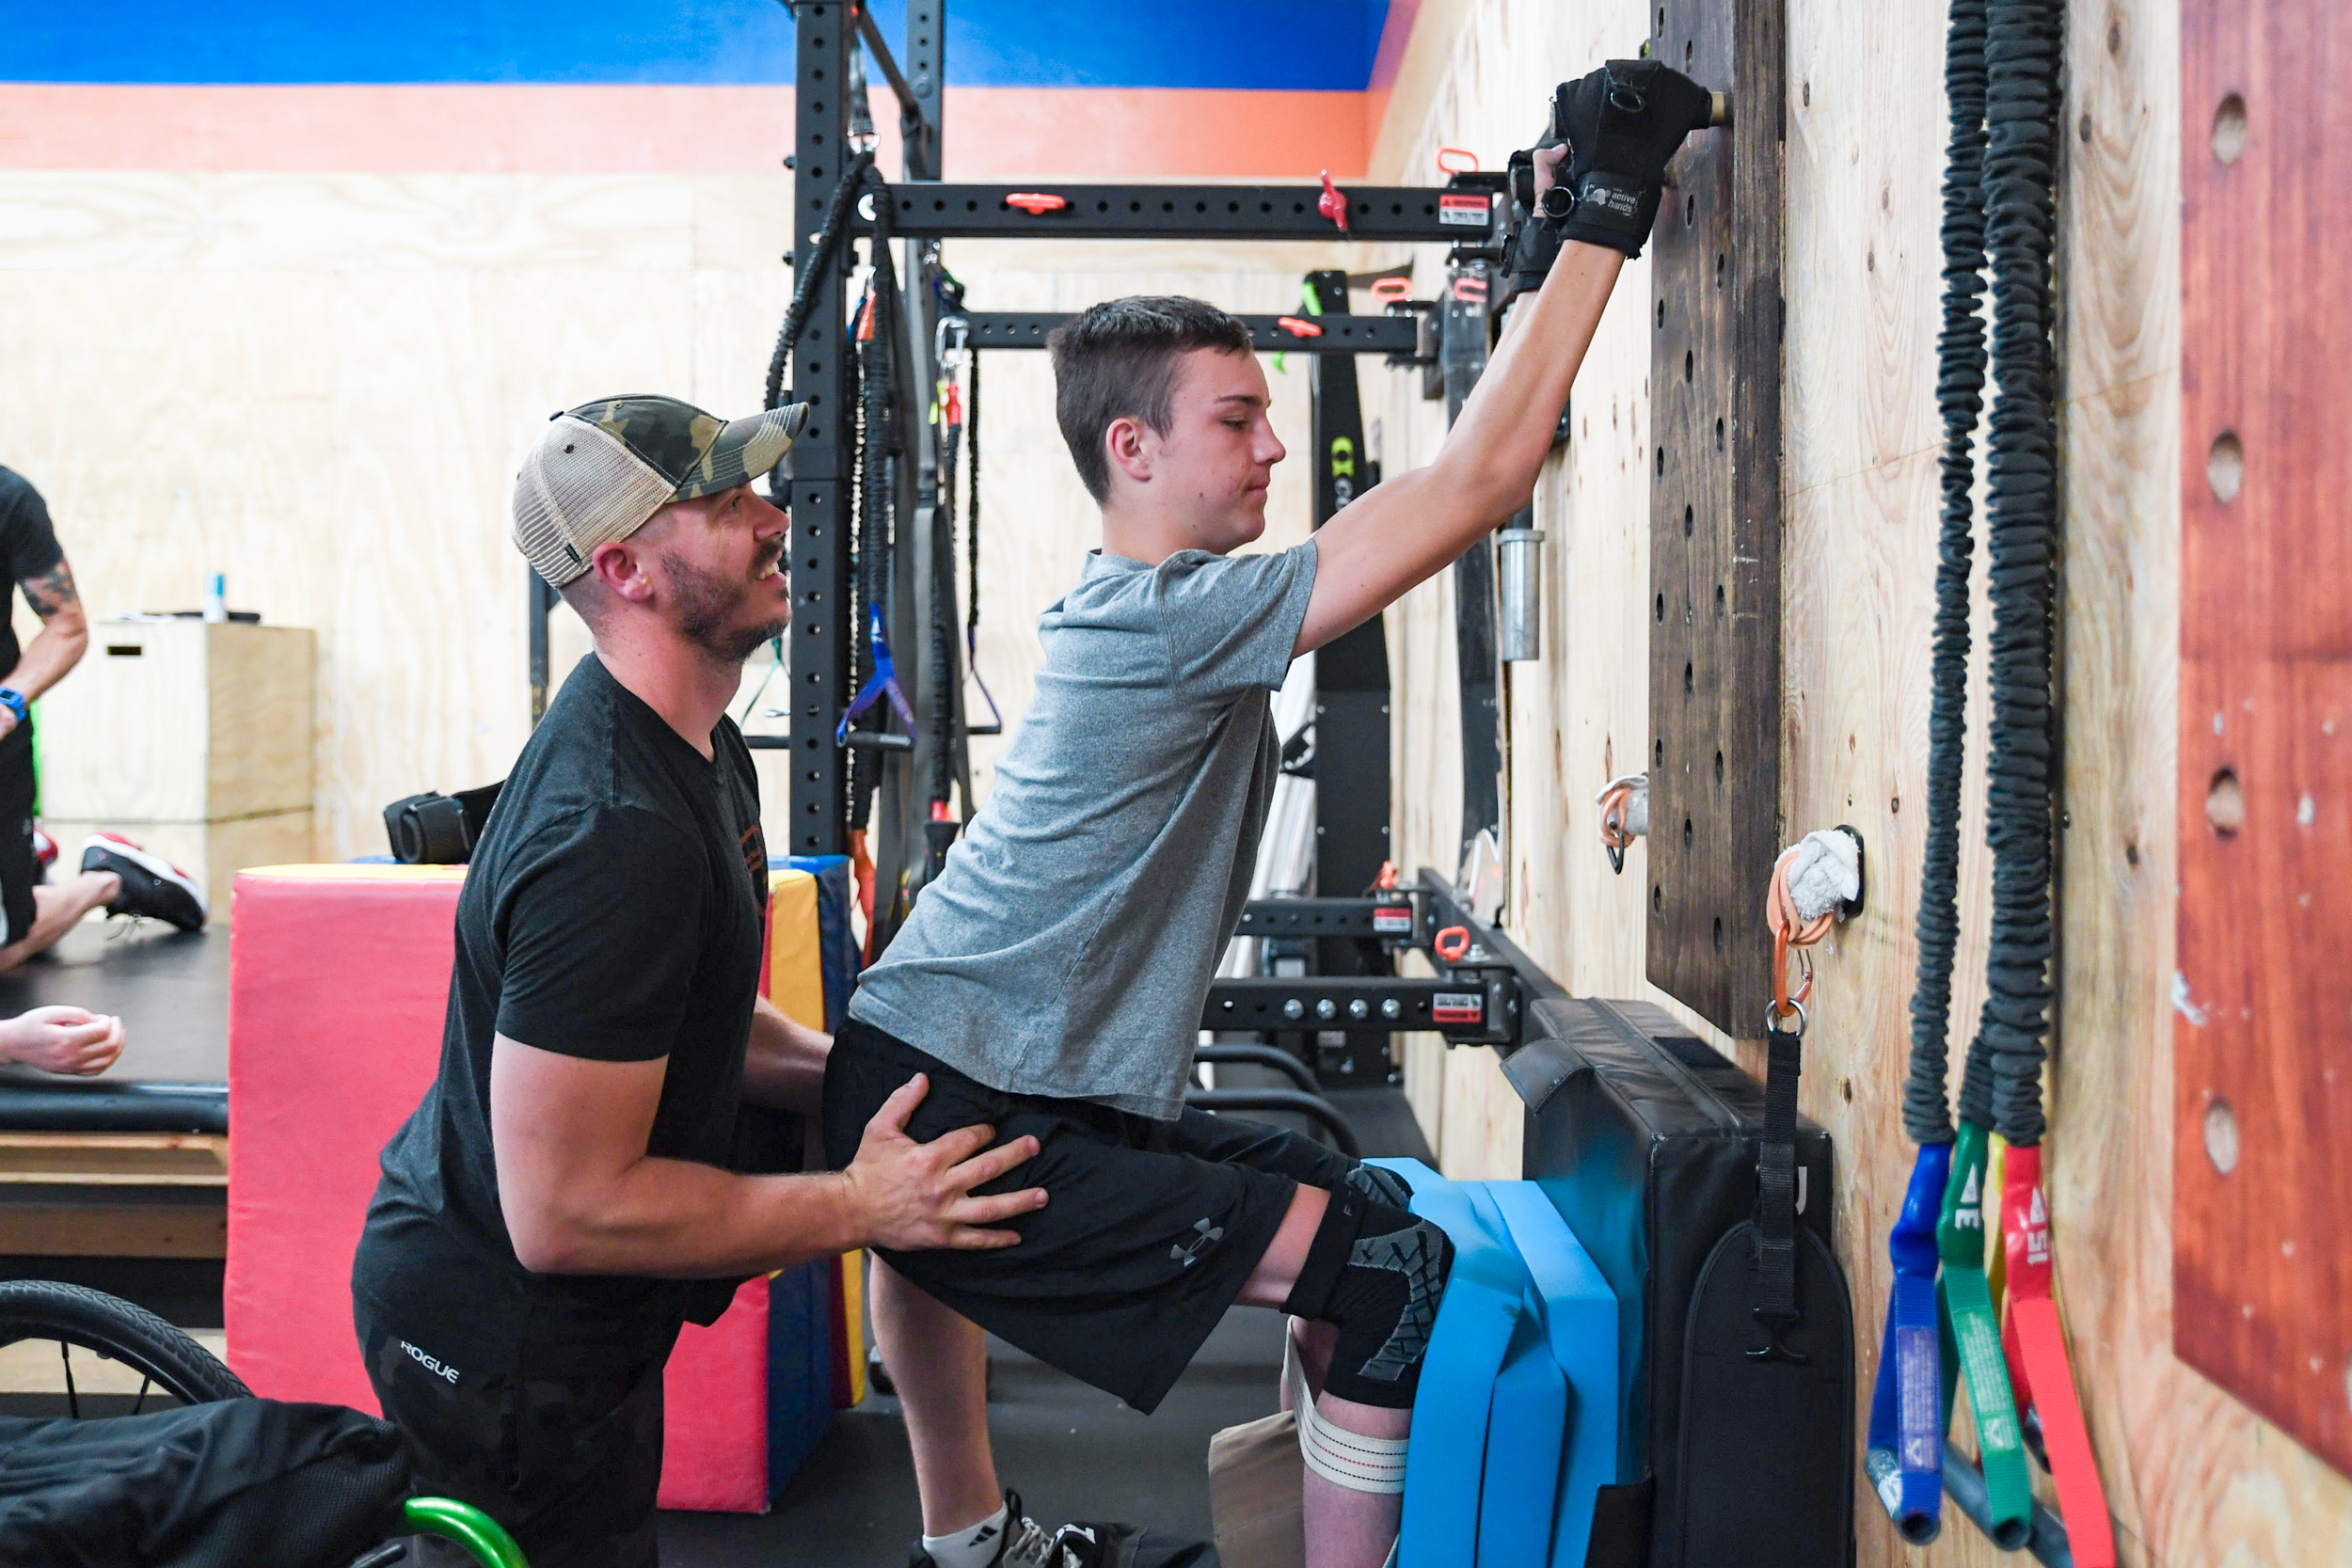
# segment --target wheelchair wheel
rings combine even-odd
[[[50,1280],[0,1281],[0,1349],[29,1341],[56,1344],[68,1415],[80,1418],[87,1399],[101,1406],[90,1414],[135,1413],[169,1403],[193,1404],[251,1396],[251,1390],[197,1340],[146,1309],[100,1291]],[[116,1383],[120,1375],[99,1365],[107,1361],[136,1374],[140,1383],[127,1411],[118,1409],[121,1395],[99,1399],[82,1386],[82,1382]],[[76,1379],[76,1352],[83,1353],[81,1382]]]

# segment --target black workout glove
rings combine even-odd
[[[1544,225],[1559,238],[1607,245],[1637,258],[1650,231],[1659,206],[1664,167],[1689,133],[1709,125],[1713,97],[1708,89],[1654,59],[1615,60],[1556,91],[1553,127],[1571,146],[1561,184],[1543,194]]]

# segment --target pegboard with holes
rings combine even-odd
[[[1651,54],[1730,99],[1729,124],[1692,135],[1672,166],[1650,245],[1652,505],[1647,977],[1736,1038],[1761,1035],[1772,950],[1762,913],[1778,834],[1781,667],[1779,652],[1781,286],[1785,33],[1781,4],[1670,0],[1652,8]]]

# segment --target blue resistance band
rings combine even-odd
[[[1939,1350],[1936,1225],[1948,1180],[1952,1145],[1936,1143],[1921,1145],[1900,1215],[1887,1243],[1895,1275],[1885,1325],[1868,1429],[1866,1471],[1904,1540],[1917,1545],[1933,1540],[1940,1531],[1942,1453],[1946,1399]]]
[[[846,745],[851,724],[885,695],[912,740],[918,733],[911,705],[898,679],[879,608],[869,605],[869,641],[875,671],[846,710],[836,729],[836,745]]]

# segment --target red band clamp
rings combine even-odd
[[[1348,205],[1346,198],[1335,188],[1327,169],[1321,173],[1322,194],[1317,202],[1317,211],[1336,225],[1343,234],[1348,231]]]

